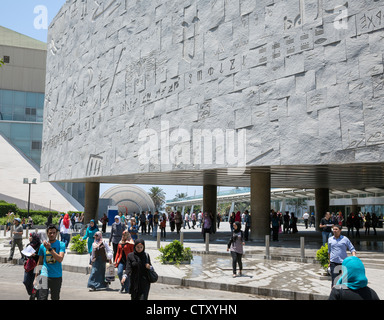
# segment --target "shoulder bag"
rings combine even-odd
[[[150,283],[154,283],[158,281],[158,275],[154,269],[152,265],[150,269],[147,269],[148,279]],[[147,259],[147,263],[149,263],[149,259],[148,252],[146,255]]]

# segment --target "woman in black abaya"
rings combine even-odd
[[[148,277],[148,271],[151,267],[151,263],[149,255],[145,251],[145,242],[141,239],[136,239],[134,246],[134,252],[129,253],[127,257],[127,261],[125,274],[121,282],[124,284],[126,277],[130,277],[130,288],[131,300],[147,300],[149,295],[150,287],[150,283]]]

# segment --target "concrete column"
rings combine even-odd
[[[97,220],[98,216],[98,207],[100,188],[100,183],[87,182],[85,185],[85,196],[84,217],[84,224],[87,224],[93,219]]]
[[[315,189],[315,225],[317,231],[322,231],[319,227],[320,222],[323,217],[328,210],[329,212],[329,189],[327,188],[317,188],[319,189]]]
[[[250,238],[256,240],[264,240],[266,235],[270,234],[270,209],[271,203],[270,199],[271,186],[270,171],[266,171],[260,172],[251,171],[251,223]]]
[[[235,201],[232,201],[231,206],[229,212],[229,216],[231,216],[231,214],[234,210],[235,206]]]
[[[217,206],[217,186],[215,185],[204,185],[203,188],[203,206],[204,210],[203,213],[206,212],[211,212],[213,216],[212,226],[212,230],[214,234],[216,232]]]

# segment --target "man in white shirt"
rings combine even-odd
[[[303,215],[304,223],[305,223],[305,227],[307,230],[308,226],[308,222],[309,216],[308,212],[305,212]]]

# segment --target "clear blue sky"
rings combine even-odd
[[[48,24],[48,26],[60,9],[67,0],[17,0],[13,1],[1,1],[0,18],[0,25],[20,33],[44,42],[47,42],[47,29],[37,29],[35,26],[35,19],[40,17],[38,14],[34,13],[35,8],[39,6],[44,6],[46,9]],[[42,11],[37,10],[39,14]]]
[[[54,18],[66,1],[67,0],[17,0],[13,1],[2,1],[0,12],[0,25],[7,28],[28,36],[47,43],[47,38],[48,30],[45,28],[41,29],[42,22],[40,19],[42,14],[46,13],[46,18],[48,26]],[[167,200],[173,199],[176,193],[186,193],[190,196],[203,194],[203,187],[185,186],[159,186],[165,191]],[[106,190],[115,185],[106,184],[102,184],[100,190],[100,194],[104,193]],[[147,191],[153,186],[143,185],[138,185]],[[220,190],[231,189],[229,188],[221,188]],[[44,12],[40,10],[43,5]],[[38,28],[36,28],[36,20],[37,24]]]

